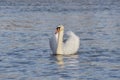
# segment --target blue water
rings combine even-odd
[[[0,3],[0,80],[120,80],[120,9],[119,0],[90,0],[92,1],[84,0],[77,0],[73,1],[63,0],[62,1],[56,0],[35,0],[24,1],[26,0],[20,1],[15,0],[9,1],[5,0],[1,0]],[[51,55],[52,53],[49,46],[49,42],[48,38],[50,38],[54,32],[57,25],[62,24],[65,26],[65,32],[71,30],[79,36],[81,41],[79,50],[77,54],[75,55],[62,56],[62,55],[55,56]]]

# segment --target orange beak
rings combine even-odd
[[[55,31],[55,34],[59,33],[58,32],[57,28]]]
[[[59,32],[60,32],[60,27],[57,27],[55,33],[55,34]]]

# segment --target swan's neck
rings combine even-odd
[[[56,54],[63,54],[63,37],[64,31],[60,31],[58,34],[58,43],[57,47]]]

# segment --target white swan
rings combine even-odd
[[[78,51],[79,47],[80,41],[79,37],[72,32],[73,31],[68,31],[67,33],[68,37],[67,41],[63,42],[64,28],[64,26],[63,25],[59,25],[56,29],[56,33],[49,39],[50,47],[54,55],[55,54],[60,54],[65,55],[74,54]]]

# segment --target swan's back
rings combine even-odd
[[[78,51],[79,47],[80,41],[79,37],[72,32],[73,31],[68,31],[67,34],[69,38],[67,40],[63,45],[63,50],[64,54],[74,54]]]

